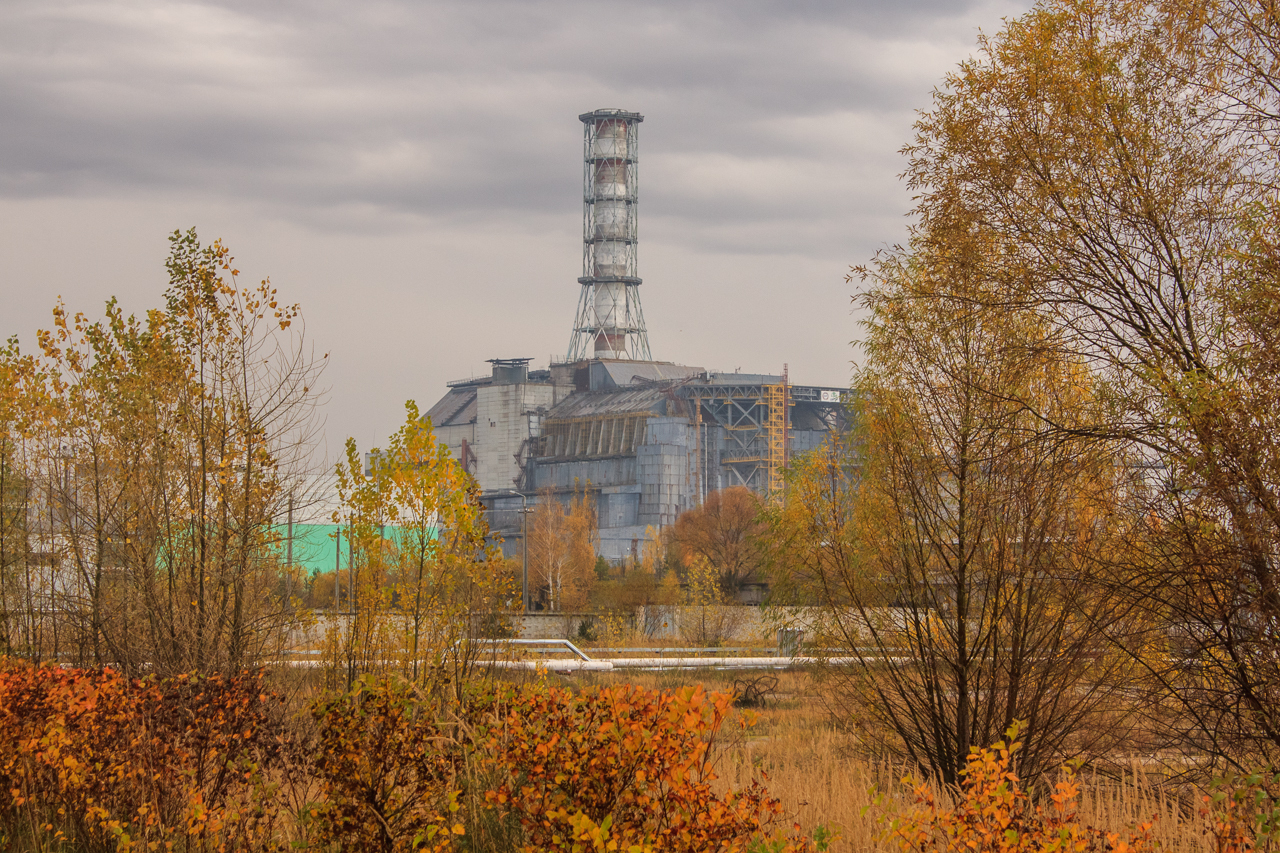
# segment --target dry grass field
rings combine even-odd
[[[896,846],[881,840],[883,816],[893,804],[908,805],[911,797],[901,782],[907,768],[874,756],[874,751],[833,722],[833,716],[822,700],[821,686],[803,671],[778,671],[776,688],[765,697],[765,706],[749,711],[757,720],[744,734],[735,720],[725,727],[717,756],[717,773],[724,783],[739,786],[747,783],[755,772],[764,771],[769,789],[808,833],[821,825],[840,834],[830,849],[842,851],[896,850]],[[1110,779],[1082,771],[1079,813],[1086,824],[1115,831],[1153,820],[1153,837],[1167,853],[1196,853],[1213,849],[1212,842],[1204,837],[1196,810],[1200,793],[1184,788],[1167,788],[1148,779],[1135,762],[1130,770]],[[632,683],[664,689],[699,683],[709,690],[730,691],[762,673],[705,670],[627,671],[608,673],[581,673],[566,679],[579,684]]]

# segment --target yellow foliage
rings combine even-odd
[[[334,519],[344,522],[352,544],[357,592],[351,615],[330,625],[326,645],[331,674],[340,674],[349,686],[360,673],[396,671],[414,684],[461,687],[479,654],[482,630],[497,631],[511,600],[511,577],[497,547],[487,542],[488,531],[474,481],[450,455],[448,446],[436,440],[429,420],[422,417],[413,401],[406,402],[406,422],[392,437],[386,450],[372,449],[367,474],[353,438],[347,441],[346,461],[337,468],[339,494],[344,508]]]
[[[528,522],[528,556],[531,598],[542,597],[547,609],[559,612],[574,612],[586,606],[596,582],[597,514],[594,500],[585,489],[571,496],[567,506],[548,491],[541,494]]]
[[[941,803],[932,785],[907,778],[903,782],[914,790],[914,807],[888,815],[884,839],[905,853],[918,851],[966,853],[1080,853],[1105,850],[1111,853],[1140,853],[1154,849],[1150,823],[1142,824],[1125,834],[1095,829],[1081,823],[1076,814],[1080,788],[1072,767],[1065,767],[1047,806],[1034,804],[1013,769],[1013,760],[1021,745],[1015,741],[1019,727],[1015,724],[1007,734],[1008,739],[969,754],[961,781],[948,806]]]

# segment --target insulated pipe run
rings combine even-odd
[[[496,660],[486,663],[498,669],[536,670],[540,668],[551,672],[595,671],[612,671],[618,669],[643,669],[650,670],[673,669],[782,669],[797,666],[827,665],[832,666],[849,666],[861,664],[865,659],[846,657],[823,658],[798,656],[794,657],[730,657],[720,658],[698,657],[648,657],[597,659]],[[887,662],[903,662],[901,658],[881,659]]]

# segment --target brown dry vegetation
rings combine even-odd
[[[863,851],[896,850],[897,846],[880,839],[885,829],[881,819],[891,806],[904,807],[910,803],[910,788],[902,783],[910,769],[876,753],[876,747],[835,722],[821,686],[809,672],[788,670],[769,673],[778,677],[777,690],[769,695],[765,707],[738,712],[753,716],[757,722],[742,735],[732,735],[722,740],[717,768],[722,785],[740,788],[763,770],[768,788],[807,835],[824,826],[839,833],[832,851]],[[1105,775],[1086,767],[1080,772],[1081,794],[1078,810],[1084,824],[1116,831],[1151,820],[1153,838],[1164,852],[1179,853],[1214,850],[1213,841],[1205,835],[1198,808],[1203,791],[1178,781],[1163,782],[1161,775],[1136,758],[1117,756]],[[576,674],[568,680],[583,685],[631,683],[660,690],[698,684],[710,691],[734,691],[735,683],[754,678],[761,673],[708,670],[627,671]],[[737,732],[733,720],[726,731]]]

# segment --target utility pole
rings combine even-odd
[[[529,611],[528,570],[528,545],[527,526],[529,509],[527,505],[527,497],[521,493],[522,503],[521,512],[522,520],[522,611],[525,616]]]
[[[522,501],[522,507],[520,511],[522,518],[522,615],[528,615],[530,608],[528,577],[528,554],[527,521],[528,514],[531,510],[528,506],[526,494],[513,490],[506,490],[501,492],[492,493],[487,497],[518,496]]]

